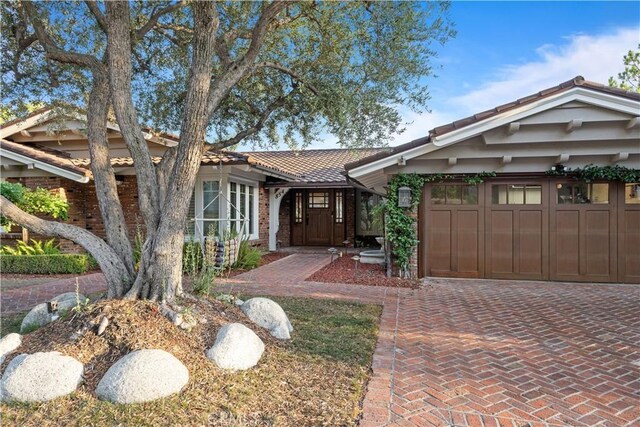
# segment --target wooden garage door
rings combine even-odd
[[[423,273],[430,276],[465,277],[482,277],[484,273],[483,260],[484,232],[484,214],[480,204],[483,198],[482,190],[476,185],[455,183],[451,184],[430,184],[424,187],[422,217],[426,219],[423,238],[425,241],[422,247],[421,260],[424,267]]]
[[[640,183],[619,184],[618,199],[618,276],[620,282],[629,283],[640,283]]]
[[[534,279],[543,280],[548,279],[548,185],[544,182],[525,182],[487,183],[488,188],[486,202],[486,244],[485,248],[486,270],[486,277],[506,279]]]
[[[561,281],[617,282],[617,265],[616,258],[617,250],[616,239],[618,219],[616,209],[617,201],[616,192],[618,185],[614,183],[589,183],[566,180],[559,180],[552,183],[550,215],[550,279]]]

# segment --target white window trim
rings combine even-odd
[[[250,215],[252,214],[254,219],[253,223],[254,229],[249,231],[249,240],[255,240],[259,239],[260,226],[259,223],[259,206],[260,202],[259,193],[259,182],[240,177],[230,175],[226,187],[227,199],[226,197],[227,212],[231,212],[231,182],[236,183],[237,187],[237,195],[238,201],[240,196],[240,185],[243,184],[247,186],[251,186],[253,189],[253,198],[254,202],[253,211]],[[246,205],[247,213],[249,208],[249,192],[247,192]],[[249,227],[250,223],[249,219],[247,217],[247,227]]]

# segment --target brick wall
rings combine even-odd
[[[259,198],[259,222],[258,226],[259,238],[252,241],[252,244],[266,250],[268,249],[269,235],[269,189],[265,188],[263,183],[260,183],[258,190]]]

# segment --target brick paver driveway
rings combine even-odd
[[[380,399],[370,399],[363,425],[570,425],[640,425],[640,286],[465,280],[430,280],[426,289],[400,293],[388,412],[384,410]]]

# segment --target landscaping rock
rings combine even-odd
[[[0,339],[0,364],[4,362],[5,357],[12,352],[21,345],[22,341],[22,335],[15,333],[11,333]]]
[[[241,310],[256,324],[266,329],[275,337],[279,339],[290,339],[290,333],[294,330],[284,310],[275,302],[269,299],[260,297],[256,297],[248,300],[240,306]]]
[[[224,326],[218,331],[215,343],[212,348],[207,351],[207,357],[214,362],[219,367],[223,369],[236,370],[245,370],[251,368],[257,364],[261,357],[264,351],[264,343],[252,330],[240,323],[232,323]]]
[[[100,381],[96,389],[96,393],[99,399],[115,403],[127,404],[151,401],[177,393],[186,385],[189,379],[189,373],[186,367],[173,355],[163,350],[155,349],[146,349],[132,352],[123,357],[111,366]]]
[[[47,311],[47,303],[42,303],[37,305],[26,315],[21,324],[20,332],[23,333],[29,329],[42,327],[52,321],[52,314]],[[78,296],[81,302],[87,298],[83,295],[78,295],[74,292],[68,292],[55,297],[50,301],[56,301],[58,304],[58,313],[62,314],[67,311],[76,306]]]
[[[40,402],[47,401],[74,392],[82,381],[83,364],[71,357],[65,356],[58,352],[40,352],[31,355],[23,354],[16,356],[8,365],[0,381],[0,397],[1,401]]]

